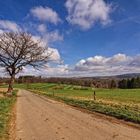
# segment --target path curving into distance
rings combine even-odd
[[[103,117],[99,117],[96,115],[83,112],[67,105],[59,102],[48,99],[45,97],[41,97],[34,94],[28,91],[24,90],[19,90],[17,103],[16,130],[16,140],[139,140],[140,138],[140,130],[137,129],[120,122],[121,121],[115,122],[113,122],[108,120]]]

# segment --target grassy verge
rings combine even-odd
[[[115,105],[111,104],[112,105],[103,103],[102,102],[92,101],[85,100],[73,99],[65,97],[57,96],[53,96],[52,94],[48,94],[44,92],[42,92],[35,90],[30,90],[33,92],[37,94],[39,94],[47,96],[51,98],[56,99],[56,100],[65,102],[67,104],[78,107],[86,109],[90,111],[96,112],[104,114],[115,117],[119,119],[122,119],[126,121],[130,121],[136,123],[140,123],[140,112],[139,108],[135,107],[136,108],[124,105],[119,105],[113,104]]]
[[[45,91],[52,93],[53,91],[55,95],[58,96],[63,96],[73,98],[79,98],[89,100],[93,98],[93,91],[97,92],[96,93],[96,96],[97,100],[101,100],[115,102],[131,104],[140,104],[140,89],[99,89],[97,88],[93,89],[89,87],[85,87],[72,85],[61,84],[51,83],[33,83],[31,84],[15,84],[14,87],[17,88],[21,88],[25,89],[30,88],[28,89],[38,90],[43,92],[47,92]]]
[[[14,96],[12,97],[6,97],[0,98],[0,139],[6,140],[7,138],[8,140],[9,134],[8,136],[9,126],[10,119],[11,115],[11,112],[15,102],[16,102],[16,95],[17,91],[14,91],[13,95],[14,93]]]

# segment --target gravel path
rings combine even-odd
[[[113,122],[108,120],[103,117],[97,117],[97,115],[85,113],[79,110],[73,108],[69,106],[62,103],[45,98],[42,98],[32,93],[25,90],[20,90],[18,99],[17,103],[16,136],[16,140],[140,140],[140,130],[134,128],[119,122]]]

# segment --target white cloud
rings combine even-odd
[[[46,21],[50,22],[54,24],[56,24],[61,21],[61,20],[56,12],[52,9],[48,7],[44,7],[40,6],[39,7],[35,7],[30,10],[31,14],[35,17],[42,21]]]
[[[32,74],[46,76],[52,76],[56,77],[60,76],[64,77],[79,76],[108,76],[121,74],[132,73],[139,73],[140,71],[140,55],[134,56],[128,56],[124,54],[117,54],[111,57],[96,56],[87,58],[88,59],[81,59],[74,67],[66,65],[67,64],[59,65],[59,64],[51,66],[50,64],[47,64],[46,67],[45,67],[39,71],[35,70],[36,69],[32,70],[29,67],[29,71],[32,71]],[[52,58],[52,60],[56,60],[60,58],[58,53],[57,50],[54,50],[54,55]],[[25,74],[29,73],[27,67],[26,71],[24,71]],[[53,50],[52,48],[51,50]]]
[[[45,40],[49,43],[50,42],[63,41],[63,35],[60,34],[58,30],[53,30],[55,31],[49,32],[44,33],[43,38]]]
[[[138,67],[136,68],[140,67],[140,54],[136,56],[135,56],[129,64],[129,66],[134,67]]]
[[[23,67],[23,69],[18,75],[18,76],[23,75],[34,75],[38,76],[39,75],[39,71],[36,69],[30,66],[26,66],[28,67]]]
[[[117,54],[110,58],[109,59],[107,62],[109,65],[115,65],[113,64],[118,65],[123,65],[124,64],[125,65],[129,63],[132,59],[130,56],[126,56],[125,54],[119,54],[121,53]]]
[[[47,44],[58,41],[63,41],[63,35],[61,34],[60,33],[58,30],[48,31],[46,26],[47,25],[42,24],[38,25],[38,28],[37,29],[41,34],[43,41],[47,43]]]
[[[0,28],[2,32],[2,30],[5,31],[10,31],[17,32],[21,29],[20,28],[15,22],[7,20],[0,20]]]
[[[69,66],[65,65],[61,65],[59,64],[61,60],[61,57],[58,50],[54,48],[50,48],[50,46],[47,51],[43,53],[46,54],[44,53],[50,54],[50,55],[48,59],[48,63],[41,67],[37,69],[36,69],[33,67],[29,66],[23,67],[23,71],[17,75],[33,75],[40,76],[38,75],[45,76],[55,76],[66,74],[67,70],[67,67]],[[52,63],[55,66],[51,66]]]
[[[61,65],[51,66],[48,64],[47,63],[46,67],[45,67],[42,69],[38,70],[32,67],[24,67],[23,72],[18,75],[33,75],[40,76],[38,75],[47,76],[53,76],[54,77],[66,75],[68,74],[68,65]]]
[[[0,29],[0,33],[1,35],[4,31]]]
[[[48,48],[48,52],[50,55],[50,56],[49,60],[57,62],[60,62],[61,58],[59,53],[57,49],[53,48]]]
[[[42,47],[46,47],[47,48],[46,52],[43,53],[47,53],[49,56],[49,61],[57,62],[57,63],[61,61],[61,57],[59,51],[57,49],[49,47],[48,45],[48,41],[47,41],[43,39],[42,40],[40,36],[34,36],[32,37],[35,42],[40,42],[40,44]]]
[[[73,70],[78,72],[85,73],[85,75],[89,74],[90,75],[111,75],[127,73],[140,72],[140,55],[134,56],[135,57],[124,55],[126,54],[117,54],[111,57],[106,57],[100,56],[88,57],[90,58],[80,60],[75,66]]]
[[[44,24],[40,24],[37,29],[39,32],[43,33],[47,32],[45,31],[47,30],[45,25]]]
[[[68,70],[68,65],[58,65],[54,67],[48,66],[44,71],[46,72],[46,76],[52,76],[54,77],[57,76],[55,77],[60,76],[67,75],[69,71]]]
[[[104,0],[67,0],[65,4],[66,7],[68,11],[67,21],[71,24],[80,26],[83,29],[87,29],[91,28],[98,20],[102,25],[105,25],[111,22],[110,15],[110,14],[112,10],[111,4],[107,4]]]

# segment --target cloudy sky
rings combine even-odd
[[[30,67],[25,67],[23,73],[26,74],[32,74],[48,76],[91,76],[114,75],[119,74],[136,72],[140,72],[140,0],[71,0],[29,0],[25,2],[25,0],[0,0],[0,33],[7,31],[17,32],[18,31],[26,31],[32,34],[36,38],[42,38],[42,41],[46,43],[50,51],[53,51],[52,62],[48,64],[44,68],[39,71],[34,69]]]

